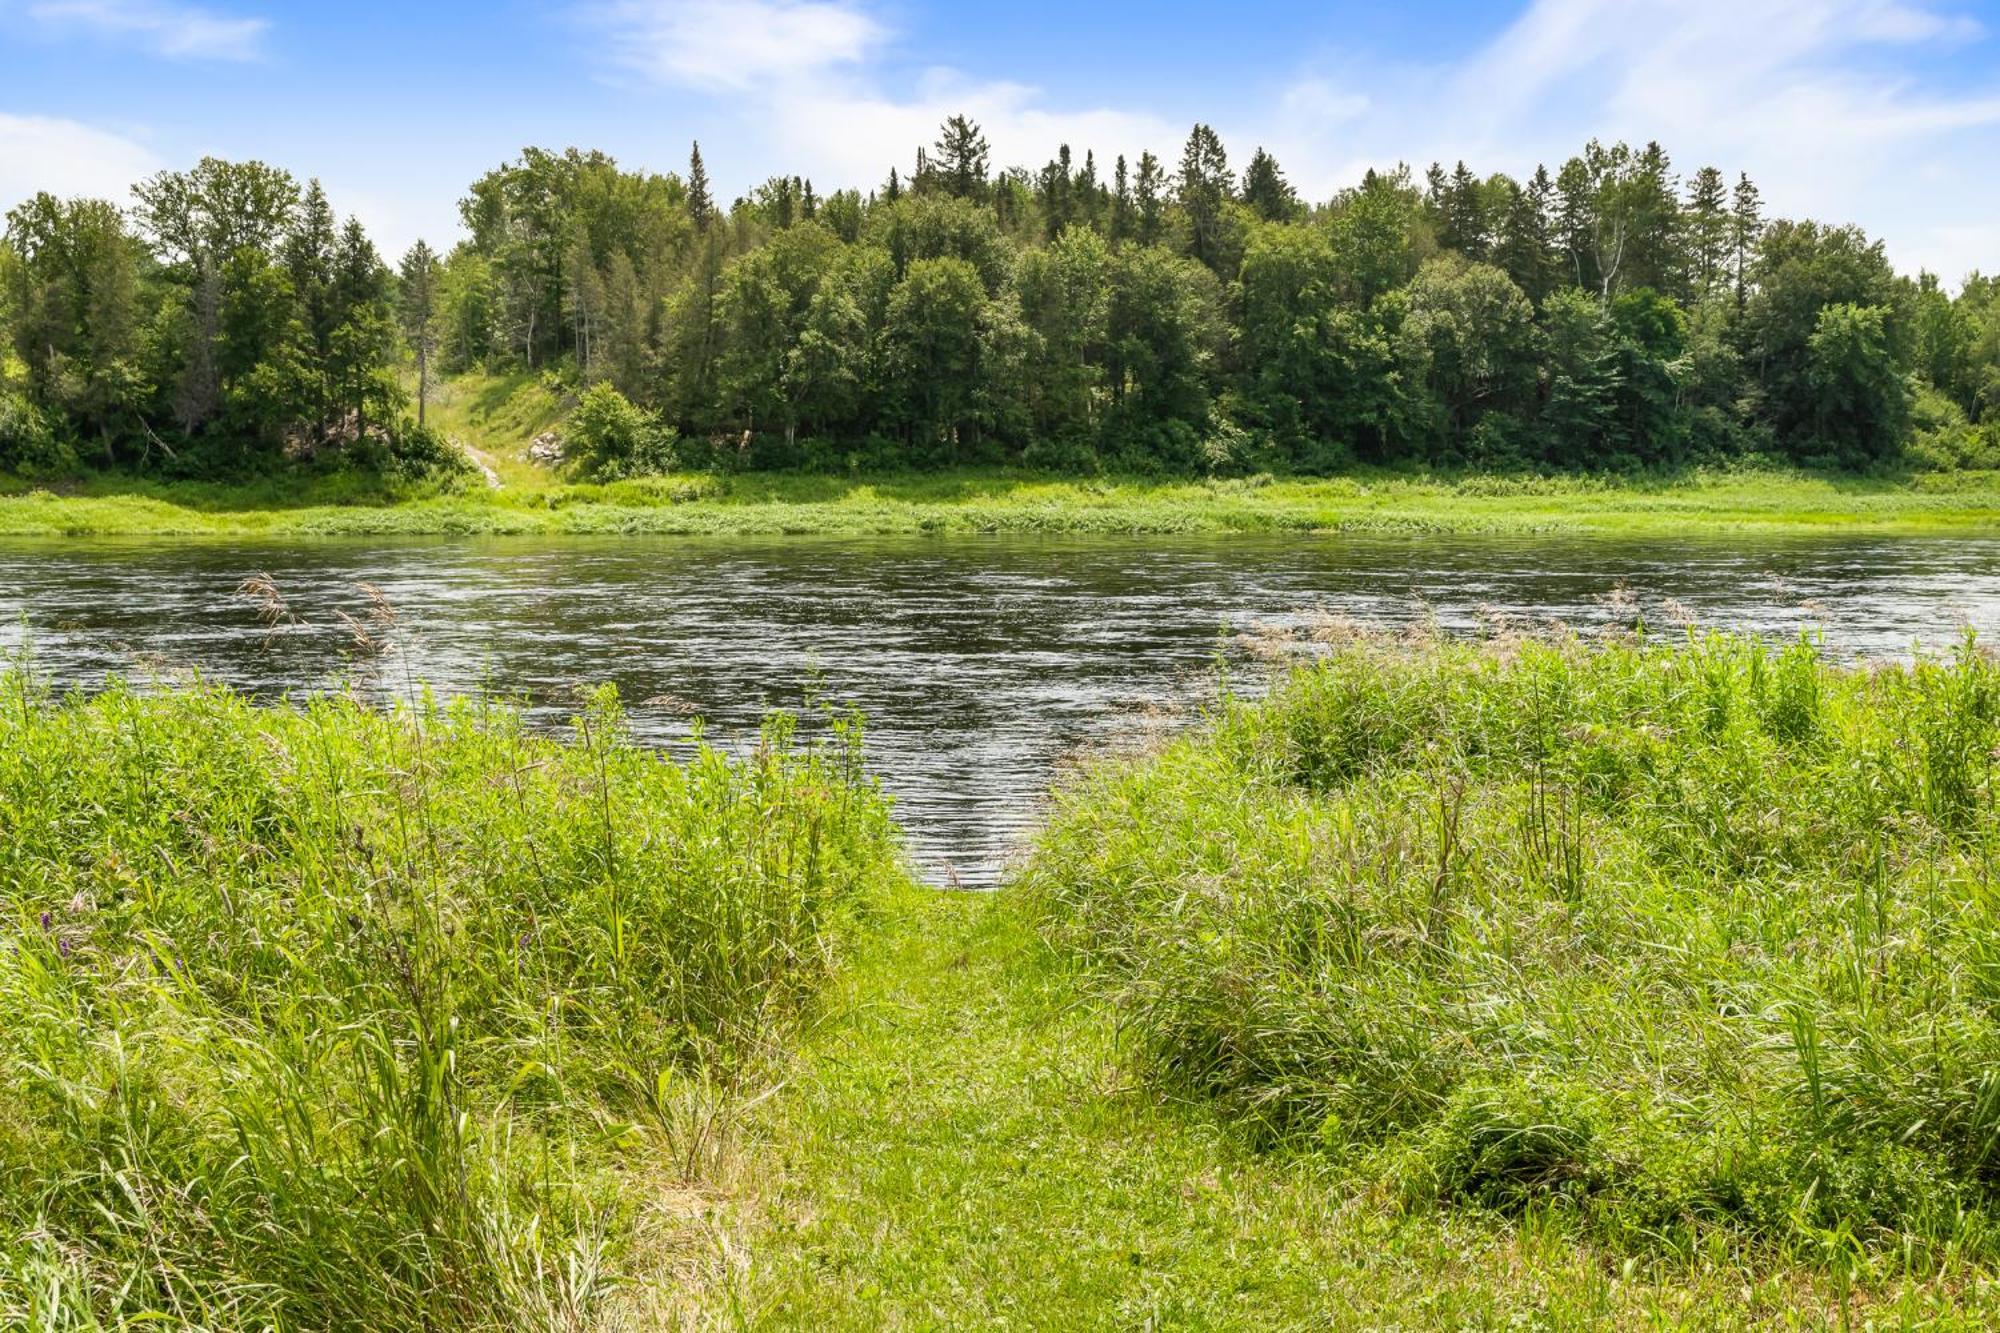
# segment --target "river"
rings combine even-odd
[[[1476,633],[1500,616],[1596,629],[1641,618],[1663,632],[1690,614],[1706,625],[1788,637],[1815,628],[1838,655],[1894,656],[1949,647],[1965,623],[1989,633],[2000,627],[2000,538],[1802,535],[1673,538],[1405,536],[722,540],[658,538],[240,542],[59,541],[0,543],[0,643],[61,685],[91,688],[113,673],[141,679],[187,669],[262,694],[342,685],[398,694],[414,679],[447,691],[489,689],[521,699],[539,723],[561,725],[580,685],[608,681],[619,687],[641,740],[684,744],[697,718],[716,743],[745,744],[769,707],[799,707],[813,688],[865,711],[871,762],[895,798],[919,866],[933,881],[993,884],[1066,760],[1178,726],[1212,694],[1219,652],[1252,687],[1263,669],[1243,641],[1329,613],[1384,627],[1432,621],[1448,632]],[[366,614],[362,582],[379,587],[398,617],[389,658],[361,663],[336,613]],[[298,619],[267,630],[238,584],[268,573]]]

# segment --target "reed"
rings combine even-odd
[[[1877,1280],[1995,1257],[2000,1202],[2000,887],[1994,872],[2000,668],[1969,639],[1951,657],[1903,666],[1833,666],[1811,640],[1782,645],[1691,633],[1675,640],[1414,642],[1354,636],[1294,673],[1261,702],[1227,701],[1204,729],[1142,760],[1098,766],[1070,786],[1018,879],[1042,931],[1115,1009],[1141,1068],[1161,1088],[1210,1100],[1265,1147],[1314,1157],[1401,1210],[1521,1214],[1623,1250],[1687,1257],[1761,1253]]]
[[[502,704],[421,695],[384,712],[337,694],[266,707],[209,685],[52,698],[19,669],[0,683],[0,1162],[0,1324],[66,1329],[150,1321],[211,1327],[504,1328],[592,1325],[634,1278],[644,1202],[667,1182],[701,1182],[721,1125],[756,1084],[763,1051],[808,1007],[855,920],[902,866],[887,803],[861,769],[857,726],[818,746],[794,745],[787,720],[774,719],[756,753],[735,759],[705,748],[677,763],[628,743],[614,692],[592,695],[568,737],[537,738]]]

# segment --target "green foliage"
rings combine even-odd
[[[567,455],[583,478],[606,481],[672,471],[675,466],[675,433],[654,414],[634,405],[608,383],[599,383],[586,390],[566,424]]]
[[[141,183],[135,233],[110,204],[37,198],[15,210],[0,272],[0,318],[27,373],[27,398],[79,452],[112,468],[239,476],[332,451],[387,458],[403,419],[402,358],[414,363],[420,423],[431,406],[432,373],[557,372],[579,385],[602,381],[698,446],[688,457],[709,467],[823,469],[1001,463],[1199,473],[1215,468],[1213,441],[1256,464],[1327,473],[1361,462],[1631,471],[1770,454],[1813,467],[1894,468],[1913,438],[1904,383],[1914,373],[1959,406],[1978,441],[2000,417],[2000,284],[1972,273],[1954,297],[1930,274],[1904,280],[1861,232],[1804,221],[1765,222],[1755,184],[1703,166],[1683,184],[1662,146],[1591,143],[1554,172],[1482,176],[1467,164],[1369,173],[1322,204],[1301,199],[1270,152],[1256,150],[1238,178],[1213,127],[1194,125],[1172,171],[1148,151],[1101,172],[1095,152],[1063,145],[1043,168],[995,171],[979,124],[953,115],[914,165],[866,196],[780,172],[724,210],[695,148],[685,178],[624,169],[604,153],[530,148],[474,181],[460,207],[470,238],[442,258],[422,249],[398,280],[318,189],[260,163],[203,162]],[[1919,462],[1978,456],[1930,437]]]
[[[1812,1255],[1829,1232],[1921,1267],[1992,1250],[2000,1105],[1992,1091],[2000,1034],[1985,980],[2000,952],[1992,756],[2000,736],[2000,667],[1968,641],[1953,658],[1888,669],[1835,669],[1808,640],[1784,648],[1712,636],[1685,642],[1417,644],[1349,640],[1259,703],[1228,702],[1207,731],[1140,763],[1100,767],[1066,792],[1021,878],[1050,940],[1085,963],[1159,1082],[1206,1095],[1262,1140],[1326,1153],[1416,1203],[1518,1211],[1553,1207],[1619,1248],[1698,1245],[1716,1229]]]
[[[635,1229],[651,1175],[689,1172],[705,1160],[712,1118],[761,1042],[810,1000],[853,913],[899,871],[886,805],[860,773],[855,731],[828,748],[797,749],[780,719],[755,755],[736,761],[704,748],[678,764],[628,743],[611,692],[595,694],[567,740],[535,739],[504,707],[423,699],[385,713],[338,695],[267,709],[209,687],[53,701],[19,673],[0,680],[0,929],[9,963],[0,979],[0,1275],[0,1322],[229,1327],[504,1328],[595,1325],[634,1268]]]

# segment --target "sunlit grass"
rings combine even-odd
[[[175,1327],[521,1328],[591,1326],[665,1275],[653,1203],[666,1189],[702,1184],[770,1043],[809,1005],[857,916],[902,871],[886,803],[859,771],[858,737],[799,749],[779,718],[755,755],[735,760],[705,749],[681,764],[629,744],[612,694],[587,700],[566,740],[533,737],[504,706],[417,697],[387,713],[337,695],[266,708],[206,685],[51,699],[20,672],[0,677],[0,1218],[0,1325],[58,1329],[154,1320]]]
[[[2000,477],[1984,473],[1902,479],[1832,478],[1785,472],[1724,471],[1651,481],[1580,477],[1432,476],[1373,472],[1331,479],[1056,477],[989,471],[844,476],[683,474],[600,485],[564,483],[529,464],[495,454],[505,486],[489,491],[478,478],[390,489],[351,475],[237,486],[100,478],[54,489],[0,479],[0,536],[120,535],[679,534],[685,535],[1074,533],[1081,534],[1303,533],[1333,531],[1486,532],[1668,532],[1834,528],[1887,532],[1991,530],[2000,523]]]
[[[1531,1219],[1617,1252],[1698,1260],[1748,1253],[1878,1283],[1995,1258],[2000,1196],[2000,883],[1996,878],[1995,746],[2000,740],[2000,668],[1975,648],[1906,668],[1836,669],[1806,641],[1781,649],[1719,636],[1672,643],[1342,644],[1259,703],[1230,704],[1208,729],[1143,762],[1099,768],[1065,793],[1020,882],[1051,942],[1085,966],[1160,1087],[1210,1103],[1253,1141],[1308,1158],[1405,1208]]]

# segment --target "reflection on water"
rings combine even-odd
[[[867,713],[871,759],[893,794],[926,873],[976,885],[994,880],[1064,755],[1126,735],[1149,713],[1186,708],[1205,692],[1219,644],[1240,631],[1324,610],[1385,626],[1432,617],[1446,630],[1472,630],[1493,613],[1594,626],[1635,612],[1663,623],[1677,602],[1708,624],[1788,636],[1816,624],[1834,649],[1875,656],[1943,646],[1965,622],[1990,632],[2000,611],[2000,539],[1805,537],[1657,539],[1327,536],[1323,538],[752,540],[632,539],[246,543],[57,542],[0,544],[0,644],[32,637],[37,671],[78,686],[161,663],[262,692],[325,686],[346,678],[351,650],[333,612],[362,610],[357,581],[378,584],[400,614],[400,658],[389,669],[452,691],[488,687],[526,698],[539,721],[563,721],[576,683],[615,682],[643,739],[666,744],[685,739],[697,713],[718,742],[743,741],[769,706],[798,706],[816,675],[827,694]],[[247,574],[268,571],[305,624],[268,633],[235,589]]]

